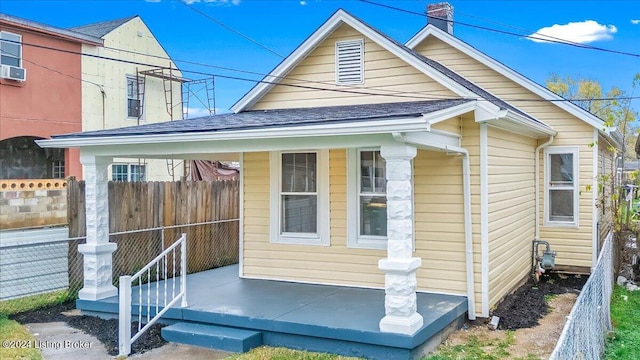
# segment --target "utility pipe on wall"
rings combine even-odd
[[[471,197],[470,164],[468,151],[464,148],[460,147],[418,141],[414,138],[408,140],[402,133],[393,133],[393,138],[397,141],[412,144],[420,147],[433,148],[462,155],[463,164],[463,189],[464,211],[466,270],[466,278],[468,305],[468,317],[471,321],[476,319],[475,306],[475,290],[474,271],[473,252],[472,229]]]

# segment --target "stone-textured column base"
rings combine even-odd
[[[423,325],[423,317],[417,312],[408,317],[395,316],[391,316],[387,315],[379,322],[380,332],[400,333],[401,334],[412,335],[418,331]]]
[[[113,243],[106,243],[102,244],[79,244],[78,251],[84,255],[84,286],[79,292],[79,299],[86,300],[98,300],[118,295],[118,289],[112,283],[112,254],[117,248],[117,244]]]
[[[415,272],[421,265],[421,259],[413,257],[405,259],[383,259],[379,260],[379,269],[385,272],[385,311],[386,315],[380,322],[379,326],[381,332],[388,332],[412,335],[423,326],[423,318],[417,311],[417,299],[416,295],[417,281]]]

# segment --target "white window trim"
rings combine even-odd
[[[364,84],[365,79],[364,68],[365,46],[364,39],[354,39],[352,40],[339,41],[335,43],[335,81],[336,85],[359,85]],[[341,44],[356,43],[360,45],[360,81],[340,81],[339,71],[340,67],[339,64],[339,60],[338,49]]]
[[[19,43],[20,52],[18,56],[14,56],[13,54],[8,55],[9,57],[13,57],[18,58],[19,62],[19,63],[18,67],[22,67],[23,63],[23,48],[22,35],[20,34],[10,32],[6,31],[0,31],[0,35],[0,39],[4,38],[1,35],[2,34],[8,34],[14,36],[16,36],[20,38],[20,45]]]
[[[579,189],[580,185],[579,158],[579,147],[573,146],[550,146],[544,149],[544,227],[562,227],[579,228]],[[550,154],[573,154],[573,174],[575,179],[573,188],[574,212],[574,220],[570,222],[566,221],[552,221],[549,219],[550,213],[549,189],[550,177],[549,165],[550,161]],[[597,189],[592,189],[592,191],[597,191]]]
[[[351,248],[374,249],[383,250],[387,250],[387,236],[380,236],[360,235],[360,212],[359,208],[360,188],[360,166],[359,155],[361,151],[379,151],[381,148],[349,148],[347,151],[347,213],[348,235],[347,247]]]
[[[125,92],[126,104],[125,109],[126,119],[131,120],[138,120],[143,121],[145,118],[145,110],[143,105],[144,103],[144,94],[145,90],[144,88],[146,85],[144,79],[138,86],[137,93],[138,91],[137,97],[139,98],[140,104],[141,113],[139,117],[135,116],[129,116],[129,100],[130,100],[128,92],[128,84],[130,79],[135,83],[137,83],[137,75],[126,75]],[[142,95],[140,95],[140,90],[142,90]]]
[[[328,150],[298,150],[296,151],[270,152],[270,243],[283,244],[311,245],[330,246],[330,228],[329,220],[330,216],[329,197],[329,162]],[[281,198],[280,194],[281,186],[282,162],[282,153],[317,153],[317,159],[316,167],[317,175],[317,234],[293,233],[281,233]]]
[[[110,175],[109,177],[110,181],[129,182],[135,181],[136,182],[146,182],[148,173],[148,163],[132,163],[120,162],[116,162],[111,164],[110,171]],[[123,165],[127,166],[127,180],[114,180],[113,167],[115,165]],[[140,180],[131,180],[133,174],[132,167],[134,166],[143,166],[145,170],[144,173],[144,179]]]

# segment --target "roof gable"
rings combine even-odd
[[[320,44],[342,25],[346,24],[385,49],[461,97],[477,98],[476,94],[463,85],[458,83],[440,71],[435,69],[426,63],[418,56],[408,48],[369,26],[341,9],[335,13],[286,58],[269,74],[230,108],[235,112],[239,112],[248,110],[277,84],[304,59]]]
[[[478,50],[456,37],[441,30],[434,26],[429,24],[422,29],[404,44],[412,50],[426,39],[431,36],[436,38],[451,46],[507,78],[517,83],[526,89],[543,98],[551,100],[550,102],[574,116],[601,131],[606,131],[604,122],[599,118],[546,88],[528,78]]]

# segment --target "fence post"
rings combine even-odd
[[[182,294],[183,292],[181,307],[188,307],[187,298],[187,242],[186,244],[187,237],[187,233],[182,233],[183,240],[181,244],[181,272]]]
[[[119,279],[119,356],[128,356],[131,352],[131,276],[121,276]]]

